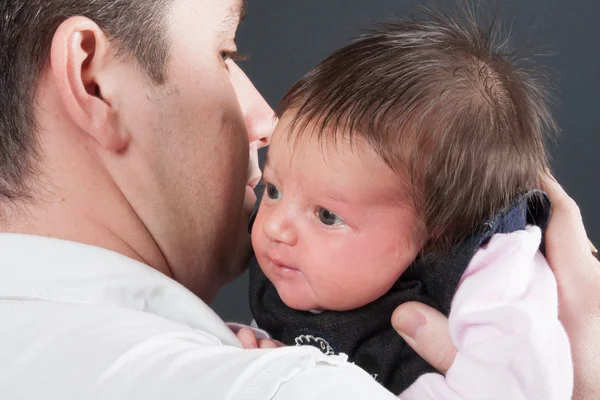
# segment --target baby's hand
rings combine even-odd
[[[257,339],[255,333],[252,329],[248,328],[241,328],[236,334],[242,345],[243,349],[253,349],[262,348],[260,349],[273,348],[284,347],[285,345],[277,340],[271,339]]]

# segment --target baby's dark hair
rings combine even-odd
[[[449,249],[472,233],[479,225],[509,203],[517,195],[539,187],[542,174],[550,171],[544,143],[545,135],[558,131],[548,104],[549,98],[543,75],[536,75],[537,69],[520,66],[518,61],[523,61],[516,52],[509,52],[507,38],[502,37],[497,20],[484,27],[479,24],[473,6],[464,6],[460,14],[454,15],[438,10],[424,10],[425,20],[407,19],[381,24],[352,44],[337,51],[310,71],[287,92],[277,109],[280,116],[287,111],[295,112],[292,128],[294,140],[302,136],[309,124],[314,127],[320,140],[364,139],[389,167],[395,171],[409,190],[426,241],[424,249]]]

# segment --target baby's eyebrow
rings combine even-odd
[[[265,173],[268,173],[271,177],[274,173],[274,177],[278,178],[277,172],[272,166],[270,162],[268,152],[267,153],[265,157],[265,161],[262,169],[263,175],[263,183],[265,178]]]
[[[326,195],[329,199],[334,201],[337,202],[348,204],[350,203],[348,199],[343,196],[342,194],[331,191],[327,191]]]
[[[271,164],[270,163],[269,156],[269,152],[267,151],[265,156],[265,160],[263,166],[263,172],[269,168],[270,168]]]

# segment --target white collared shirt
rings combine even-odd
[[[181,285],[143,264],[114,252],[78,243],[29,235],[0,234],[0,399],[169,399],[368,399],[372,400],[395,398],[367,374],[340,356],[328,357],[313,347],[290,347],[271,350],[242,350],[236,337],[209,307]]]

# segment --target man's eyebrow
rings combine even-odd
[[[233,25],[238,24],[235,26],[236,30],[246,17],[247,11],[247,0],[236,0],[236,1],[229,10],[227,19],[225,23]]]
[[[239,4],[238,10],[239,20],[238,27],[244,20],[246,18],[248,6],[247,5],[247,0],[241,0]]]

